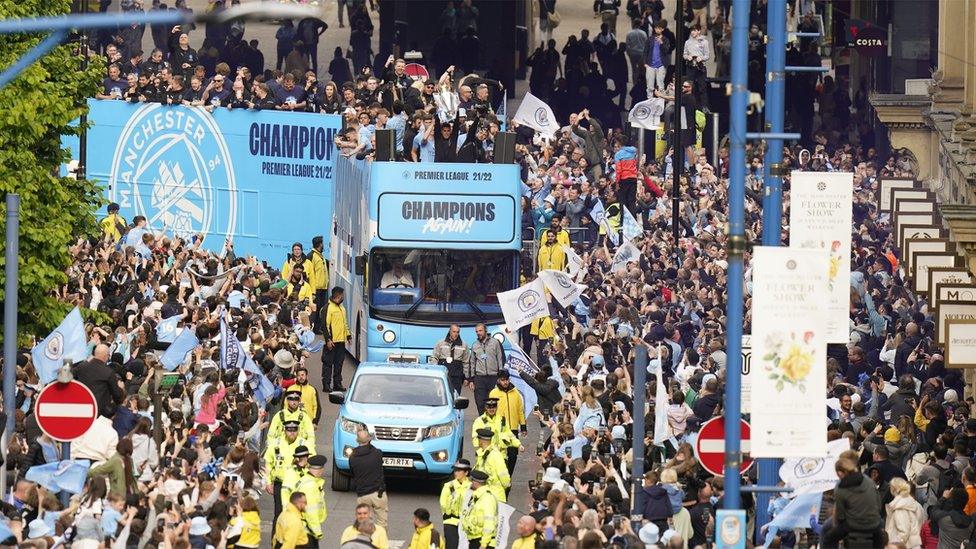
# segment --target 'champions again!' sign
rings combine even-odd
[[[504,195],[478,194],[384,193],[379,196],[377,236],[384,240],[407,241],[434,241],[480,243],[508,243],[514,238],[513,230],[516,206],[513,197]]]

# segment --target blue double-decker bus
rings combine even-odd
[[[445,337],[449,324],[459,324],[465,344],[474,342],[474,325],[483,322],[494,337],[502,338],[503,318],[496,294],[518,287],[520,236],[520,178],[515,164],[479,164],[370,162],[339,159],[336,168],[332,253],[333,283],[344,287],[353,341],[349,349],[356,359],[381,362],[427,362],[434,342]]]

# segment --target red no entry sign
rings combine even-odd
[[[41,430],[53,439],[60,441],[71,441],[83,435],[93,424],[98,414],[96,401],[92,392],[82,383],[75,381],[64,383],[55,382],[48,385],[39,393],[35,405],[35,416]]]
[[[706,470],[714,475],[723,476],[725,444],[725,422],[724,417],[716,417],[706,422],[701,428],[696,442],[695,449],[697,459]],[[741,430],[741,437],[740,449],[743,454],[748,454],[750,450],[750,424],[744,420],[740,420]],[[753,463],[752,458],[744,458],[740,465],[740,473],[743,473],[750,468]]]

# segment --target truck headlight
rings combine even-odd
[[[396,333],[391,330],[387,330],[383,332],[382,337],[383,341],[388,344],[392,344],[396,339]]]
[[[454,421],[436,425],[427,428],[424,439],[432,439],[444,437],[451,435],[453,433],[454,425]]]
[[[351,434],[356,434],[360,431],[366,429],[364,424],[359,422],[354,421],[340,415],[339,420],[340,429]]]

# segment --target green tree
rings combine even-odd
[[[87,70],[82,70],[77,43],[64,43],[35,63],[0,91],[0,193],[17,192],[21,196],[19,259],[19,332],[21,336],[36,335],[43,337],[60,321],[71,306],[56,299],[55,291],[68,280],[65,273],[72,261],[67,247],[79,237],[97,234],[95,212],[101,201],[101,188],[93,181],[59,177],[60,166],[68,160],[68,154],[61,144],[62,135],[79,134],[79,128],[70,124],[87,110],[86,98],[92,97],[97,90],[104,70],[100,58],[94,58]],[[71,0],[0,0],[0,19],[63,14],[70,12]],[[0,67],[9,67],[46,37],[41,34],[0,35]],[[4,241],[0,236],[0,301],[3,297]],[[0,235],[5,230],[6,200],[0,200]]]

